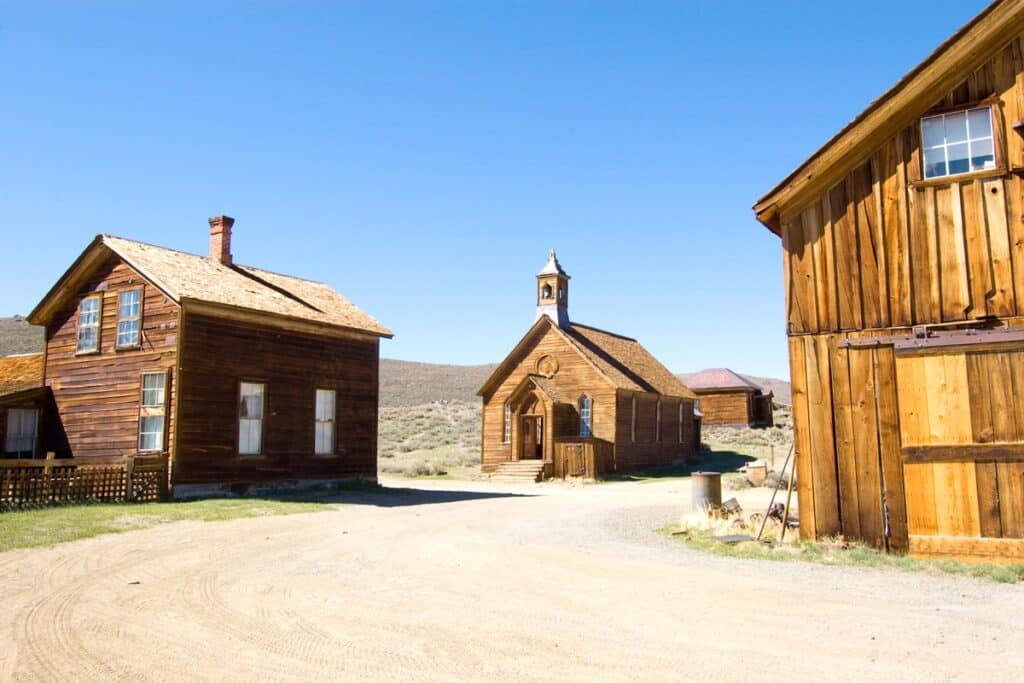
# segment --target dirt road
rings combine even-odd
[[[347,494],[346,503],[323,513],[211,523],[185,522],[62,545],[0,554],[0,680],[175,680],[179,679],[512,680],[1019,680],[1024,667],[1024,589],[972,580],[800,564],[726,560],[689,551],[651,531],[675,519],[688,501],[687,485],[674,482],[572,487],[537,485],[506,493],[486,485],[425,482],[422,490],[380,494]]]

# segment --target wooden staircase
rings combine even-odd
[[[543,460],[521,460],[519,461],[510,461],[500,464],[490,476],[490,481],[506,483],[531,483],[539,481],[542,477],[544,465]]]

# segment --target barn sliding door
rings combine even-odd
[[[953,556],[977,560],[1024,560],[1024,402],[1024,348],[1003,347],[978,349],[962,348],[897,351],[896,366],[910,549],[913,554],[925,556]]]

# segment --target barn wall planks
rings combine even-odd
[[[53,391],[56,413],[46,416],[50,420],[59,419],[60,425],[51,425],[61,433],[49,437],[66,440],[68,451],[58,455],[80,458],[132,455],[138,451],[139,404],[142,372],[169,372],[174,364],[179,321],[179,308],[116,256],[111,255],[46,329],[46,354],[45,380]],[[143,288],[141,319],[141,344],[139,348],[115,350],[117,332],[118,296],[121,290]],[[76,354],[79,301],[86,294],[98,294],[102,297],[99,353],[85,355]],[[177,383],[171,371],[169,378],[165,450],[173,450],[172,409],[177,399]]]
[[[697,393],[700,403],[700,409],[703,414],[703,421],[705,425],[749,425],[756,421],[751,409],[752,405],[751,392],[747,391],[736,391],[706,392],[702,391]]]
[[[174,484],[243,483],[281,480],[353,478],[375,478],[377,473],[378,339],[359,335],[327,338],[205,316],[187,312],[181,347],[179,442],[173,469]],[[239,383],[243,380],[265,383],[263,453],[258,456],[240,456],[237,448]],[[336,455],[314,456],[315,389],[336,389]]]

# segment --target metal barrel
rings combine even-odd
[[[695,472],[691,474],[692,492],[692,511],[697,512],[702,512],[712,507],[720,507],[722,502],[721,487],[721,472]]]

